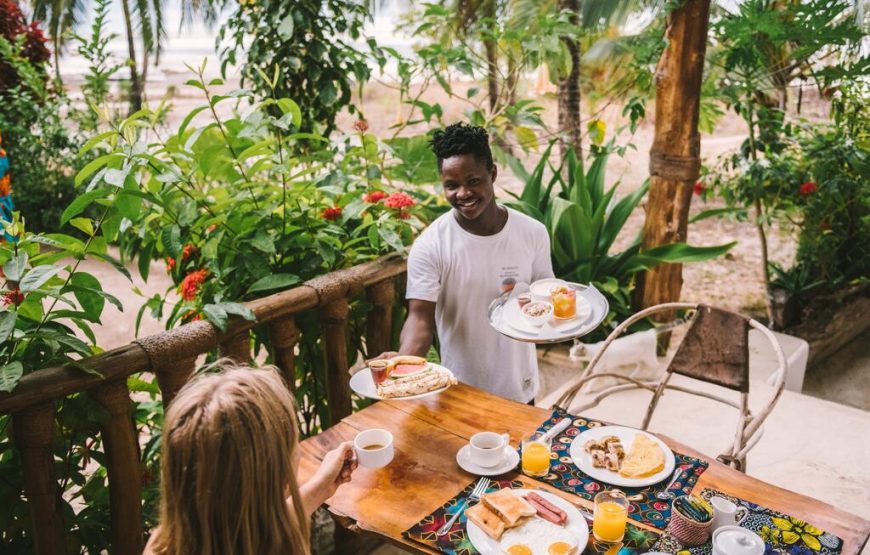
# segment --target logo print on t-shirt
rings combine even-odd
[[[503,279],[501,283],[501,292],[506,293],[512,291],[516,284],[516,279],[512,277],[508,277]]]
[[[501,278],[500,288],[501,294],[507,293],[513,290],[517,282],[517,277],[519,277],[519,267],[515,265],[511,266],[503,266],[499,272],[499,278]]]

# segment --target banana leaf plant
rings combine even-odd
[[[505,204],[544,223],[550,234],[553,265],[556,277],[574,282],[594,284],[608,299],[612,308],[608,319],[622,320],[632,312],[631,295],[637,274],[660,264],[700,262],[721,256],[737,243],[706,247],[675,243],[643,250],[641,233],[621,252],[611,253],[614,242],[631,214],[639,205],[649,188],[649,182],[622,198],[616,198],[617,183],[605,190],[605,171],[607,159],[612,151],[612,143],[605,148],[595,148],[587,171],[582,161],[570,149],[563,166],[556,167],[550,160],[552,142],[532,172],[528,172],[516,158],[508,161],[513,171],[526,184],[519,194],[508,192],[514,198]]]

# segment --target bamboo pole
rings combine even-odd
[[[272,323],[269,327],[270,338],[274,352],[274,360],[276,365],[281,371],[287,385],[291,392],[295,391],[296,381],[295,358],[295,348],[299,341],[300,333],[292,316]]]
[[[101,426],[101,435],[105,449],[110,501],[111,541],[112,555],[138,555],[142,552],[144,539],[141,518],[141,468],[139,462],[139,450],[135,427],[132,420],[129,391],[124,380],[119,380],[96,388],[93,392],[95,398],[111,415],[110,419]]]
[[[367,299],[373,304],[372,310],[368,315],[366,324],[367,328],[366,335],[366,351],[369,358],[391,349],[392,311],[396,290],[394,280],[388,279],[366,288]]]
[[[660,245],[686,241],[689,210],[694,184],[698,178],[700,169],[700,136],[698,130],[700,95],[708,26],[710,0],[688,0],[670,13],[667,20],[666,37],[668,45],[664,50],[656,70],[655,138],[650,151],[650,166],[651,182],[643,233],[643,249],[649,249]],[[634,299],[637,309],[679,300],[682,283],[682,264],[664,264],[647,271],[639,277]]]
[[[347,322],[349,311],[347,298],[340,298],[325,305],[321,311],[321,316],[324,330],[327,376],[327,394],[330,417],[330,426],[335,424],[351,413],[351,393],[349,382],[347,344]]]

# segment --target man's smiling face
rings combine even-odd
[[[443,159],[441,167],[440,176],[445,196],[448,202],[454,207],[461,218],[471,221],[477,219],[494,201],[494,190],[493,183],[497,175],[496,167],[488,168],[484,162],[479,160],[472,154],[462,154]]]

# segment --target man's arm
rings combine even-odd
[[[404,355],[413,355],[425,357],[432,345],[436,328],[435,319],[436,302],[413,299],[409,299],[409,305],[408,314],[400,336],[400,353]]]

